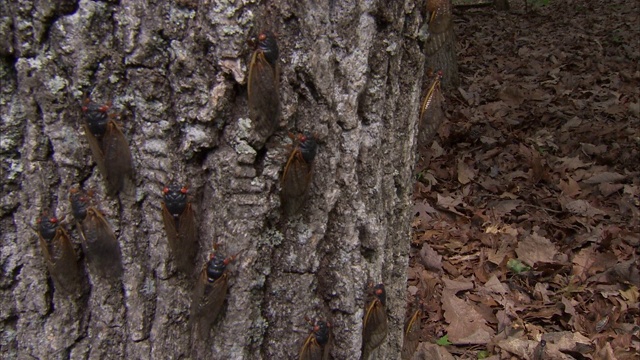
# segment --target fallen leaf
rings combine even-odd
[[[465,215],[461,213],[457,210],[456,211],[456,206],[460,205],[464,205],[461,199],[459,199],[447,196],[443,196],[439,194],[437,194],[437,204],[440,208],[444,209],[461,216]]]
[[[442,300],[442,308],[444,311],[444,319],[450,324],[446,327],[450,342],[457,344],[484,344],[490,341],[492,336],[494,335],[494,331],[487,325],[485,320],[476,310],[474,306],[457,297],[453,292],[443,291]]]
[[[588,184],[613,183],[618,182],[625,179],[627,177],[619,173],[611,172],[605,172],[596,174],[591,177],[581,182]]]
[[[553,259],[557,252],[555,245],[550,240],[535,233],[533,233],[529,236],[525,236],[522,240],[519,241],[516,250],[517,258],[532,267],[537,262],[553,262]]]
[[[438,272],[442,272],[442,256],[437,253],[429,244],[423,243],[422,247],[420,251],[420,257],[425,268],[432,271]]]
[[[605,215],[605,212],[590,205],[588,201],[584,200],[576,200],[568,202],[564,205],[565,209],[572,213],[577,215],[581,215],[589,217],[593,217],[597,215]]]
[[[579,185],[572,177],[568,176],[567,175],[567,180],[566,182],[561,180],[559,186],[559,188],[562,190],[562,194],[568,197],[572,198],[579,194],[580,194],[581,190]]]
[[[475,171],[467,164],[466,163],[464,159],[459,159],[457,163],[457,166],[458,180],[461,184],[465,185],[472,181],[475,177]]]

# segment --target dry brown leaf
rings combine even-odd
[[[515,86],[506,86],[499,93],[498,97],[507,104],[511,106],[517,106],[521,105],[524,101],[526,97],[521,89]]]
[[[568,176],[567,175],[567,180],[566,182],[561,180],[559,186],[562,191],[562,194],[568,197],[572,198],[579,194],[580,194],[581,190],[579,185],[572,177]]]
[[[624,188],[624,184],[617,184],[603,183],[598,185],[598,188],[600,192],[603,196],[607,197],[619,191]]]
[[[613,183],[618,182],[624,180],[626,176],[618,173],[612,172],[603,172],[594,175],[588,179],[581,181],[587,184]]]
[[[586,154],[591,156],[594,155],[600,155],[606,152],[607,150],[607,146],[603,144],[597,146],[592,144],[586,143],[582,143],[581,146],[582,151]]]
[[[420,251],[420,257],[425,268],[432,271],[438,272],[442,272],[442,256],[437,253],[428,243],[424,243]]]
[[[481,293],[484,288],[487,292],[499,294],[505,295],[509,290],[508,287],[500,282],[496,275],[494,275],[479,289]]]
[[[474,288],[474,285],[472,281],[463,278],[459,280],[458,279],[452,280],[448,278],[443,278],[444,287],[444,291],[452,293],[456,293],[462,291],[470,290]]]
[[[526,236],[518,242],[518,245],[515,251],[519,259],[531,267],[537,262],[552,262],[557,252],[555,245],[548,239],[533,232],[530,236]]]
[[[579,199],[581,200],[576,200],[568,202],[564,206],[568,211],[574,214],[579,215],[590,217],[593,217],[597,215],[605,215],[605,212],[590,205],[588,201]]]
[[[435,344],[426,342],[422,342],[419,346],[412,359],[415,360],[456,360],[449,352],[445,347]]]
[[[579,168],[585,168],[589,166],[590,165],[589,163],[585,163],[580,160],[579,156],[574,156],[576,157],[564,157],[557,159],[561,165],[562,168],[569,170],[575,170]]]
[[[465,185],[472,181],[475,177],[476,175],[474,170],[466,163],[464,158],[458,160],[457,165],[458,180],[461,184]]]
[[[504,200],[493,204],[490,208],[493,211],[498,215],[501,216],[505,214],[507,214],[515,210],[524,203],[523,202],[522,200]]]
[[[450,324],[446,327],[449,340],[455,344],[484,344],[490,341],[492,336],[494,335],[494,331],[487,325],[485,320],[476,310],[474,306],[457,297],[454,293],[447,291],[443,291],[442,304],[445,320]]]
[[[447,196],[443,196],[439,194],[437,194],[437,204],[440,208],[444,209],[461,216],[465,216],[463,214],[458,211],[457,211],[455,207],[459,205],[463,205],[463,201],[460,199]]]

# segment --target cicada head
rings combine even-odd
[[[178,216],[183,213],[187,205],[188,201],[187,197],[188,189],[175,184],[171,184],[163,189],[164,202],[167,209],[174,217]]]
[[[373,293],[375,297],[384,306],[386,306],[386,292],[383,284],[377,284],[379,285],[375,285],[373,289]]]
[[[219,278],[225,273],[226,267],[230,261],[226,258],[220,253],[216,253],[211,255],[210,259],[207,264],[207,278],[209,282],[213,282]]]
[[[90,131],[95,137],[100,138],[104,135],[107,129],[107,124],[109,121],[108,111],[110,107],[109,105],[100,105],[88,99],[87,99],[81,110],[85,113],[86,118],[86,122]]]
[[[314,136],[308,132],[303,133],[305,134],[299,134],[297,138],[301,154],[303,158],[306,162],[310,164],[314,159],[316,155],[317,151],[317,144]]]
[[[385,305],[386,303],[386,293],[383,284],[377,284],[373,289],[373,300],[369,302],[366,308],[363,324],[363,352],[362,359],[368,359],[372,351],[381,345],[384,341],[387,335],[388,329],[388,324]]]
[[[279,50],[276,37],[275,37],[274,33],[268,30],[264,30],[258,35],[253,37],[249,40],[249,44],[254,47],[254,50],[263,52],[265,58],[272,66],[276,66],[279,56]]]
[[[73,215],[76,221],[82,221],[86,218],[87,214],[87,210],[90,205],[90,196],[86,192],[79,188],[71,188],[69,192],[69,197],[71,205]]]
[[[330,324],[322,320],[317,320],[314,325],[313,330],[314,335],[317,342],[320,346],[324,346],[328,343],[330,334],[329,331]]]
[[[47,241],[53,240],[57,232],[59,224],[59,220],[55,217],[48,217],[43,214],[38,221],[38,231],[41,237]]]

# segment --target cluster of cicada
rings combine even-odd
[[[91,273],[106,279],[119,278],[122,273],[121,257],[119,244],[109,223],[102,212],[92,204],[92,194],[78,188],[72,188],[69,193],[69,198],[76,229],[81,239],[81,245]],[[59,219],[54,216],[50,217],[43,215],[38,221],[37,231],[39,236],[39,241],[45,258],[45,262],[56,287],[69,293],[78,290],[81,284],[82,272],[73,245],[67,232]]]
[[[106,192],[112,197],[122,192],[130,193],[133,188],[133,168],[131,154],[128,143],[117,120],[118,116],[114,113],[109,113],[110,105],[100,105],[87,98],[82,107],[84,115],[83,128],[94,159],[105,181]],[[113,230],[102,212],[92,204],[92,194],[78,188],[72,188],[69,194],[70,203],[78,234],[80,235],[82,248],[87,260],[88,267],[92,273],[104,278],[119,278],[122,273],[120,248]],[[56,287],[69,292],[77,289],[81,281],[81,272],[76,254],[67,232],[57,217],[42,216],[38,221],[38,235],[47,266]]]
[[[256,134],[253,143],[261,146],[273,133],[277,128],[280,116],[279,83],[280,66],[278,61],[279,51],[276,37],[272,32],[267,30],[249,39],[248,43],[254,48],[250,64],[248,83],[248,96],[249,112]],[[284,214],[288,216],[292,215],[299,211],[305,201],[306,192],[312,178],[312,166],[317,150],[317,144],[314,136],[306,132],[298,135],[290,135],[294,143],[293,147],[285,166],[281,181],[281,198]]]

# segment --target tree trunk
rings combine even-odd
[[[363,315],[369,282],[386,284],[389,334],[374,358],[399,358],[406,302],[405,292],[413,166],[424,59],[417,37],[426,15],[424,4],[405,2],[280,0],[263,4],[213,1],[64,1],[18,2],[2,0],[0,20],[2,169],[0,341],[2,358],[145,359],[182,358],[243,359],[294,359],[310,330],[303,317],[328,319],[333,333],[333,359],[356,359],[360,356]],[[95,191],[99,206],[117,233],[124,271],[121,280],[90,276],[85,292],[67,296],[56,288],[48,273],[33,229],[41,211],[67,216],[66,226],[79,254],[80,235],[71,222],[68,189],[79,185]],[[176,271],[161,219],[162,189],[169,181],[189,185],[199,235],[198,270],[205,264],[216,242],[227,255],[239,254],[228,266],[229,287],[226,304],[207,339],[193,342],[188,320],[192,294],[197,278]],[[261,29],[272,29],[278,38],[282,71],[280,83],[281,124],[264,148],[254,149],[249,144],[252,130],[247,108],[247,69],[252,50],[244,42]],[[132,152],[136,185],[135,196],[106,197],[104,183],[83,133],[82,101],[87,97],[100,103],[113,102]],[[284,218],[280,213],[279,180],[289,152],[287,132],[313,132],[319,141],[308,198],[300,214]]]

